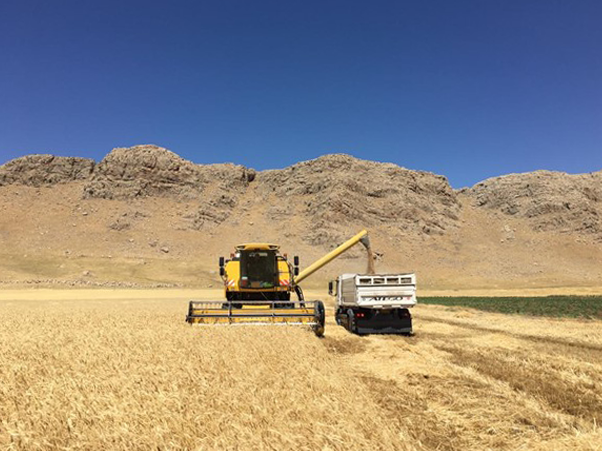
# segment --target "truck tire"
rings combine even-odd
[[[355,314],[353,310],[348,308],[347,313],[347,328],[350,332],[355,333],[357,333],[357,327],[356,323]]]
[[[340,326],[342,325],[342,322],[340,318],[340,315],[343,313],[341,308],[340,307],[336,307],[338,308],[335,308],[335,315],[334,313],[336,324]]]

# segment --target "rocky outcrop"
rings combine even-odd
[[[488,179],[463,192],[472,198],[475,206],[499,211],[505,214],[528,219],[533,229],[569,233],[576,233],[592,235],[602,240],[602,172],[573,175],[560,172],[536,171],[531,173],[513,174]]]
[[[255,172],[242,166],[231,164],[198,165],[182,158],[167,149],[151,145],[145,145],[129,148],[116,148],[96,166],[91,179],[84,189],[84,197],[89,198],[118,199],[130,199],[148,197],[169,197],[179,201],[190,200],[198,203],[198,211],[194,214],[188,214],[185,219],[191,228],[200,229],[205,226],[218,224],[224,221],[231,214],[239,199],[255,176]]]
[[[85,188],[85,196],[91,198],[121,199],[156,196],[169,196],[186,199],[194,199],[220,188],[229,187],[232,192],[243,190],[253,177],[253,171],[241,166],[232,164],[198,165],[182,158],[167,149],[150,145],[127,148],[117,148],[107,155],[96,167],[92,178]]]
[[[12,185],[14,184],[38,187],[89,179],[93,171],[95,164],[94,160],[82,158],[68,157],[60,157],[49,155],[30,155],[19,158],[10,161],[0,167],[0,186]]]
[[[305,241],[314,244],[332,243],[347,236],[358,227],[386,227],[387,233],[440,235],[457,226],[460,206],[457,196],[445,177],[427,172],[409,170],[393,164],[361,160],[345,154],[328,155],[282,169],[259,172],[234,164],[199,165],[184,159],[169,150],[151,145],[114,149],[98,165],[91,159],[44,155],[30,155],[10,161],[0,167],[0,185],[50,186],[78,181],[83,182],[83,197],[125,200],[150,197],[165,197],[191,204],[183,214],[184,227],[199,230],[221,223],[246,211],[259,212],[275,227],[297,234],[302,229]],[[461,191],[478,208],[488,209],[528,220],[534,230],[550,231],[588,235],[602,240],[602,172],[576,175],[546,171],[537,171],[532,173],[508,175],[489,179]],[[123,224],[114,224],[114,230],[125,230]]]
[[[271,206],[266,213],[273,219],[284,219],[301,214],[313,225],[306,238],[313,244],[326,243],[338,238],[337,229],[350,224],[369,226],[387,225],[411,233],[442,234],[457,223],[460,206],[455,193],[445,177],[426,172],[409,170],[390,163],[381,163],[357,159],[349,155],[335,154],[299,163],[285,169],[260,172],[258,176],[258,190],[266,204]]]

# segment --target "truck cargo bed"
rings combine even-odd
[[[406,308],[414,306],[416,302],[415,294],[416,290],[415,274],[362,275],[358,274],[345,274],[340,277],[338,282],[339,286],[338,289],[339,295],[337,300],[339,305],[378,309],[389,308]]]

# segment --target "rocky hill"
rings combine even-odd
[[[393,164],[365,161],[346,155],[329,155],[297,164],[285,169],[263,171],[258,174],[252,169],[232,164],[199,165],[183,159],[169,150],[150,145],[114,149],[98,165],[92,160],[46,156],[30,156],[11,161],[0,168],[0,184],[5,185],[20,185],[39,186],[78,181],[85,181],[81,198],[123,200],[155,197],[194,202],[197,208],[186,216],[196,230],[221,223],[237,210],[240,200],[253,184],[254,195],[249,199],[247,209],[263,210],[266,221],[288,224],[292,220],[302,220],[312,224],[311,233],[305,237],[311,244],[320,244],[344,238],[343,230],[351,224],[366,227],[386,225],[413,234],[441,234],[457,225],[460,206],[455,193],[445,177],[426,172],[409,170]]]
[[[465,191],[472,199],[475,207],[496,210],[508,215],[527,219],[534,230],[539,230],[588,235],[602,241],[602,171],[588,174],[573,175],[559,172],[538,171],[531,173],[507,175],[488,179]]]
[[[129,148],[117,148],[112,151],[90,171],[89,181],[84,188],[84,196],[89,198],[122,199],[158,196],[173,197],[177,199],[191,199],[206,197],[208,192],[217,191],[234,196],[244,190],[248,184],[254,177],[254,171],[234,164],[198,165],[183,159],[171,151],[155,146],[146,145]]]
[[[442,234],[457,225],[460,207],[455,194],[445,177],[426,172],[408,170],[392,164],[360,160],[348,155],[329,155],[299,163],[285,169],[260,172],[257,178],[257,192],[262,203],[270,206],[266,210],[267,219],[275,220],[301,217],[313,225],[307,239],[312,244],[322,244],[343,239],[343,231],[350,223],[365,227],[388,226],[404,233],[423,234]]]
[[[84,198],[129,199],[151,197],[165,197],[180,201],[193,200],[200,204],[196,212],[188,214],[194,228],[199,229],[206,225],[214,225],[223,222],[236,207],[239,199],[255,176],[255,171],[239,165],[229,164],[199,165],[183,159],[169,150],[150,145],[127,148],[117,148],[105,157],[93,170],[84,189]]]
[[[82,158],[62,157],[57,157],[50,155],[30,155],[10,161],[0,167],[0,186],[17,185],[35,186],[36,187],[89,179],[90,178],[95,166],[94,160]]]
[[[369,228],[381,271],[417,270],[420,274],[422,287],[457,288],[512,285],[526,287],[572,286],[602,286],[602,182],[602,173],[574,175],[541,171],[493,178],[459,192],[452,189],[444,176],[408,169],[392,164],[361,160],[345,154],[328,155],[285,168],[258,172],[235,164],[202,165],[190,162],[163,148],[149,145],[114,149],[99,163],[87,159],[34,155],[13,160],[0,167],[0,258],[0,283],[45,283],[53,281],[81,284],[108,283],[219,285],[214,265],[217,256],[226,254],[238,242],[262,240],[280,243],[284,251],[300,255],[305,265],[362,228]],[[315,284],[342,271],[364,271],[365,260],[360,248],[353,250],[308,281]]]

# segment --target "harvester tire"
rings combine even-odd
[[[323,337],[325,330],[325,310],[323,302],[318,300],[319,301],[315,301],[315,314],[316,324],[313,328],[314,333],[319,337]]]

